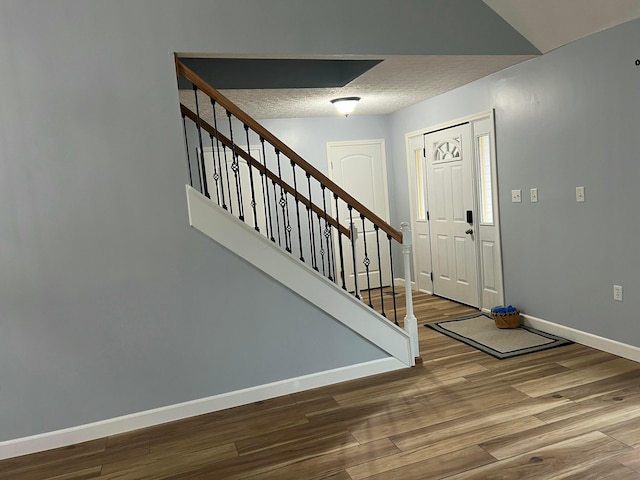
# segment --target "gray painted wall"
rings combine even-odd
[[[346,118],[336,113],[336,117],[326,117],[295,119],[284,119],[262,120],[260,123],[282,140],[305,159],[312,163],[323,173],[328,176],[327,152],[326,147],[327,142],[333,142],[369,139],[383,139],[388,143],[388,116],[361,116],[353,115]]]
[[[112,0],[104,3],[81,0],[3,0],[0,4],[0,83],[3,93],[0,130],[0,441],[112,417],[334,367],[379,358],[382,353],[348,335],[345,330],[188,227],[183,186],[186,179],[172,52],[200,52],[286,54],[425,54],[538,53],[485,5],[475,0],[354,0],[300,1]],[[508,242],[507,259],[519,258],[517,245]],[[633,167],[625,164],[618,178],[626,179]],[[622,277],[628,299],[633,284]],[[507,292],[521,291],[524,286],[516,282]],[[466,14],[457,16],[454,7],[464,5]],[[268,327],[272,321],[282,325],[278,332]],[[239,24],[253,35],[237,34]],[[587,183],[587,197],[598,193]],[[310,336],[315,344],[297,344]],[[505,212],[507,221],[517,214]],[[540,183],[542,203],[546,195]]]
[[[355,115],[347,119],[297,119],[269,121],[268,126],[300,150],[307,149],[309,157],[316,156],[321,165],[326,165],[324,143],[336,136],[335,125],[339,123],[341,139],[373,138],[377,128],[386,128],[388,157],[392,220],[394,225],[410,217],[407,181],[405,134],[491,109],[495,111],[505,287],[506,301],[520,307],[525,313],[600,336],[640,347],[640,332],[637,323],[640,259],[634,248],[640,229],[637,219],[636,179],[640,178],[640,139],[640,67],[635,66],[640,42],[640,21],[634,21],[578,41],[540,57],[388,116],[378,127]],[[624,286],[624,303],[612,301],[613,283]],[[575,186],[586,187],[586,204],[575,203]],[[510,191],[517,188],[523,191],[523,204],[511,204]],[[528,191],[538,187],[539,203],[530,204]],[[313,134],[321,143],[310,148]]]
[[[333,30],[312,15],[307,18],[316,28],[298,20],[300,1],[278,2],[295,13],[273,24],[262,2],[60,1],[5,0],[0,5],[0,86],[3,92],[0,131],[0,441],[50,431],[305,374],[381,358],[386,355],[188,227],[184,187],[186,174],[172,51],[216,51],[291,52],[292,46],[304,53],[351,43],[349,29]],[[246,6],[253,8],[254,37],[238,36],[236,22]],[[287,35],[281,35],[288,23],[296,27]]]
[[[636,182],[640,179],[640,67],[635,66],[640,46],[640,21],[636,20],[589,37],[392,115],[390,119],[391,153],[396,160],[405,155],[404,135],[409,132],[493,108],[496,115],[497,156],[502,229],[504,274],[506,301],[520,307],[525,313],[600,336],[640,347],[638,312],[640,308],[640,258],[636,247],[640,233]],[[404,159],[394,164],[397,193],[406,190],[406,163]],[[408,197],[399,197],[396,207],[399,219],[409,215]],[[612,287],[614,283],[624,286],[624,302],[613,302]],[[523,204],[513,204],[510,200],[511,189],[523,189]],[[575,186],[586,186],[586,203],[575,202]],[[538,187],[539,203],[531,204],[528,199],[529,188]]]
[[[261,120],[263,125],[324,174],[328,176],[327,142],[336,142],[381,139],[385,141],[389,190],[390,198],[393,198],[393,160],[389,154],[389,139],[388,116],[351,116],[347,118],[338,115],[334,117],[323,117],[317,118]]]

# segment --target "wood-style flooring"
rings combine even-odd
[[[426,295],[415,296],[423,363],[413,368],[295,394],[65,448],[0,462],[0,478],[21,480],[248,479],[304,480],[311,479],[351,480],[472,479],[537,479],[614,480],[640,479],[640,364],[576,344],[501,361],[422,326],[427,321],[473,313],[473,309]]]

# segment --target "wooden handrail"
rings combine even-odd
[[[248,153],[236,145],[227,137],[203,119],[198,119],[197,114],[181,103],[181,112],[195,123],[200,122],[200,127],[218,139],[221,142],[231,151],[241,157],[261,173],[267,175],[267,177],[295,198],[296,194],[296,190],[268,169],[258,160],[254,158]],[[340,231],[344,235],[349,239],[351,238],[351,231],[339,223],[330,215],[325,216],[326,212],[299,192],[297,192],[297,197],[303,204]]]
[[[203,92],[232,114],[238,119],[277,149],[297,165],[312,176],[350,206],[355,209],[397,242],[402,243],[402,233],[391,226],[385,221],[350,195],[325,175],[310,164],[289,147],[223,95],[217,90],[209,85],[199,76],[176,58],[177,75],[182,76],[196,86]]]

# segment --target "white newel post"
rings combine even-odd
[[[406,292],[406,315],[404,319],[405,330],[411,338],[411,345],[413,356],[415,358],[420,357],[419,347],[417,321],[413,311],[411,280],[411,261],[412,239],[411,231],[407,222],[401,222],[402,241],[402,249],[404,264],[405,292]]]

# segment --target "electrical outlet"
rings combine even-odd
[[[516,189],[512,190],[512,202],[515,203],[521,203],[522,201],[521,190],[519,189]]]
[[[619,285],[614,285],[613,288],[613,297],[615,301],[619,301],[622,302],[623,300],[623,287]]]
[[[576,187],[576,202],[583,203],[581,202],[585,202],[585,187],[583,186],[580,186]]]
[[[531,203],[537,203],[538,201],[538,192],[537,188],[531,188],[530,191],[530,199]]]

